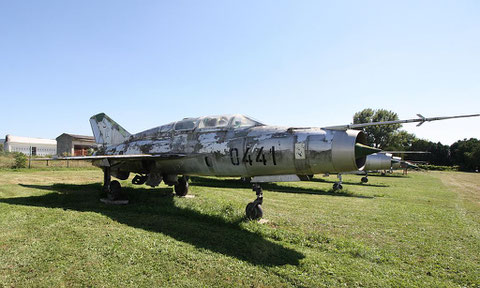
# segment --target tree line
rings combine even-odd
[[[392,124],[394,125],[376,126],[367,127],[363,129],[367,134],[367,144],[386,151],[419,151],[430,152],[426,154],[404,154],[406,160],[425,161],[432,165],[445,166],[458,166],[461,171],[477,171],[480,167],[480,140],[474,138],[459,140],[449,146],[438,142],[437,143],[423,139],[419,139],[415,135],[400,129],[402,124]],[[354,114],[353,120],[353,124],[362,123],[399,120],[397,113],[384,109],[372,109],[368,108]]]

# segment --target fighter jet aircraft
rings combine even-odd
[[[388,171],[392,172],[393,170],[402,169],[418,169],[417,166],[407,161],[402,160],[401,157],[393,156],[393,154],[411,154],[428,153],[430,152],[416,151],[381,151],[383,152],[375,153],[371,154],[366,157],[366,162],[363,169],[344,173],[338,173],[339,182],[335,183],[333,186],[333,190],[338,190],[342,189],[342,174],[347,174],[364,175],[361,179],[361,183],[368,183],[368,173],[382,171]]]
[[[96,143],[100,144],[100,149],[92,156],[67,157],[62,159],[79,160],[92,160],[93,164],[103,169],[104,175],[104,190],[110,199],[118,198],[121,190],[120,183],[116,180],[111,181],[111,175],[123,181],[129,178],[130,173],[136,174],[132,180],[132,184],[144,184],[154,187],[162,182],[174,188],[176,195],[183,196],[188,193],[188,177],[193,175],[216,176],[250,177],[257,199],[246,206],[246,214],[248,219],[257,219],[262,217],[263,192],[259,183],[266,182],[291,181],[301,180],[303,176],[320,173],[336,173],[363,169],[366,162],[366,156],[380,150],[365,145],[366,139],[363,131],[354,129],[368,126],[415,122],[423,123],[429,121],[465,117],[479,116],[480,114],[446,117],[426,118],[335,126],[322,128],[305,128],[269,126],[242,115],[224,115],[187,118],[132,135],[103,112],[92,117],[90,121]]]

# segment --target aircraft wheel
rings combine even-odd
[[[333,190],[335,191],[343,189],[343,186],[339,183],[334,183],[333,186]]]
[[[120,198],[121,190],[121,186],[119,182],[120,181],[114,180],[110,182],[110,188],[107,194],[108,199],[111,200],[115,200],[119,198]]]
[[[260,204],[257,204],[253,202],[252,202],[248,204],[246,208],[246,215],[247,219],[251,220],[255,220],[259,219],[263,217],[263,210]]]
[[[185,177],[180,177],[178,180],[179,183],[174,186],[174,189],[177,196],[181,196],[182,197],[187,195],[188,193],[188,186],[189,188],[188,179]]]
[[[362,183],[368,183],[368,177],[362,177],[361,180]]]

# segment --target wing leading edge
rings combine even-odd
[[[49,160],[97,160],[108,159],[128,160],[151,159],[165,160],[170,159],[178,159],[183,158],[187,156],[186,154],[175,154],[170,153],[166,154],[142,154],[120,155],[106,155],[84,156],[79,156],[63,157],[53,158]]]

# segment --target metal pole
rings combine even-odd
[[[30,146],[30,150],[29,161],[29,168],[28,166],[29,170],[31,168],[31,164],[32,150],[32,146]]]

